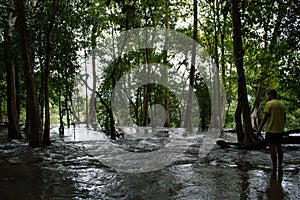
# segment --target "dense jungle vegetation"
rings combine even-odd
[[[263,108],[266,101],[266,91],[272,88],[278,91],[280,100],[285,104],[287,111],[286,130],[300,128],[300,66],[299,57],[300,47],[299,43],[300,17],[299,0],[230,0],[166,0],[160,1],[150,0],[1,0],[0,5],[0,86],[0,121],[8,124],[8,138],[17,139],[22,137],[20,126],[25,126],[25,134],[31,146],[50,145],[50,125],[59,125],[62,136],[64,128],[76,123],[92,125],[98,124],[102,127],[113,131],[115,123],[111,105],[112,91],[120,77],[130,70],[144,63],[160,63],[179,70],[189,81],[199,102],[200,112],[199,127],[205,129],[209,126],[212,112],[209,92],[200,72],[183,59],[180,65],[171,63],[173,52],[150,49],[140,49],[119,57],[102,71],[101,76],[95,76],[96,72],[92,72],[93,84],[88,87],[86,74],[87,66],[94,61],[90,57],[92,50],[103,43],[108,35],[117,35],[122,32],[137,28],[153,27],[180,32],[197,41],[208,53],[219,70],[219,76],[225,87],[226,95],[224,128],[236,128],[239,140],[246,143],[253,142],[252,134],[263,114]],[[168,88],[155,84],[148,84],[137,89],[136,95],[130,103],[135,124],[142,127],[149,123],[149,110],[153,104],[160,104],[166,111],[165,127],[177,127],[184,123],[184,127],[190,128],[192,119],[187,108],[184,122],[179,119],[183,112],[179,108],[180,101]],[[86,88],[83,93],[79,86]],[[114,133],[111,139],[115,139]]]

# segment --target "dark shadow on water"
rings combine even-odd
[[[283,171],[281,170],[277,172],[279,173],[273,172],[271,173],[269,182],[268,187],[266,191],[267,195],[267,198],[270,200],[279,200],[284,199],[284,194],[282,186]]]

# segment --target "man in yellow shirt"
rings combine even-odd
[[[285,107],[282,102],[281,102],[275,98],[277,98],[277,94],[276,90],[273,89],[268,91],[267,95],[268,95],[269,100],[266,104],[264,110],[265,114],[260,126],[259,125],[258,134],[259,134],[266,123],[266,142],[268,142],[270,151],[273,169],[273,172],[276,172],[277,166],[277,156],[278,158],[278,168],[280,172],[282,170],[282,166],[283,154],[281,143],[282,139],[282,134],[284,131],[284,126],[286,119]]]

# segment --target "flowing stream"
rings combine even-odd
[[[77,127],[76,130],[66,130],[65,138],[60,138],[54,129],[51,137],[53,141],[50,147],[30,149],[26,141],[16,141],[8,142],[4,139],[5,133],[1,132],[0,155],[0,199],[129,199],[133,200],[148,199],[185,199],[230,200],[239,199],[296,199],[300,199],[300,145],[283,145],[284,155],[283,173],[275,176],[271,174],[271,166],[268,149],[252,150],[222,149],[215,145],[206,156],[199,157],[199,149],[201,145],[201,139],[187,140],[181,140],[180,145],[188,147],[175,161],[159,169],[133,173],[113,168],[108,163],[114,158],[103,155],[103,149],[111,151],[115,147],[125,152],[144,153],[157,151],[167,145],[171,136],[167,134],[144,139],[128,138],[122,139],[112,142],[102,133]],[[235,141],[234,133],[227,133],[221,137],[226,140]],[[151,164],[145,157],[144,166],[140,164],[135,167],[146,169]],[[110,152],[107,154],[118,156],[119,152]],[[123,157],[125,165],[129,164],[127,157]]]

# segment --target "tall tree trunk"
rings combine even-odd
[[[209,103],[206,97],[210,95],[208,91],[206,89],[206,85],[202,84],[201,85],[197,87],[200,89],[201,94],[201,98],[200,105],[201,103],[200,115],[200,119],[201,119],[200,123],[200,127],[202,131],[206,131],[207,129],[207,120],[209,117],[209,107],[208,103]]]
[[[4,32],[4,41],[5,49],[7,50],[6,55],[4,58],[6,67],[7,90],[7,103],[8,125],[8,139],[21,139],[22,137],[20,131],[18,114],[16,100],[16,96],[15,75],[15,69],[14,64],[12,59],[13,55],[11,54],[13,54],[11,46],[11,41],[10,37],[14,24],[10,23],[13,21],[12,18],[12,13],[9,13],[8,19],[8,23]]]
[[[51,49],[51,34],[53,30],[54,26],[55,17],[57,8],[57,4],[56,0],[53,0],[52,3],[52,15],[49,24],[48,30],[46,34],[46,53],[45,64],[44,83],[45,111],[45,120],[44,124],[43,143],[45,145],[49,145],[51,144],[50,139],[50,118],[49,99],[49,81],[50,69]]]
[[[143,92],[143,98],[144,96],[143,105],[143,126],[149,125],[148,124],[148,112],[149,96],[149,85],[144,85],[143,88],[144,89]]]
[[[69,84],[69,74],[67,69],[65,68],[64,72],[65,90],[64,97],[66,113],[67,123],[68,130],[70,128],[71,122],[71,113],[72,113],[71,109],[72,105],[71,106],[72,100],[71,101],[72,97],[72,94],[70,94],[70,88],[73,88],[71,84]]]
[[[148,112],[149,104],[149,98],[150,86],[148,85],[144,85],[143,88],[143,126],[147,126],[149,123],[149,119],[148,121],[149,115],[149,110]],[[150,62],[149,53],[150,55],[149,49],[145,49],[145,56],[147,65],[144,65],[144,74],[147,74],[147,80],[149,77],[151,72],[151,68],[149,64]]]
[[[222,114],[221,103],[222,105],[221,99],[224,97],[221,97],[221,87],[219,69],[220,71],[220,58],[218,50],[219,40],[219,34],[222,35],[221,32],[220,13],[220,5],[218,0],[216,0],[215,3],[215,9],[216,19],[214,19],[215,21],[215,50],[216,62],[216,66],[218,70],[218,73],[216,73],[217,79],[216,77],[217,83],[217,92],[218,106],[217,110],[218,114],[217,117],[217,121],[218,127],[221,129],[219,130],[222,134],[223,133],[222,120]]]
[[[184,127],[189,131],[193,130],[192,129],[192,107],[193,103],[194,85],[195,68],[196,56],[196,49],[197,45],[195,42],[193,45],[191,61],[191,67],[189,76],[189,87],[187,105],[186,110],[184,123]],[[197,0],[194,0],[194,20],[193,35],[193,39],[196,43],[198,40],[198,17]]]
[[[96,56],[94,51],[92,51],[92,88],[89,106],[89,121],[91,124],[92,125],[96,123],[96,92],[95,94],[96,88],[97,77],[96,70]],[[92,44],[92,49],[94,49],[96,48],[97,34],[97,26],[95,25],[93,25],[91,40]]]
[[[59,97],[59,120],[60,124],[59,129],[59,134],[62,138],[64,135],[64,128],[63,115],[62,108],[62,104],[61,95],[62,97],[61,89],[59,89],[59,95],[58,93]]]
[[[116,140],[116,136],[115,123],[113,113],[111,108],[105,101],[102,97],[101,94],[96,91],[97,94],[100,99],[100,101],[105,107],[108,113],[110,121],[111,137],[112,140]]]
[[[39,87],[38,96],[38,100],[40,108],[40,114],[41,120],[41,124],[44,124],[44,105],[45,101],[44,96],[44,81],[42,80]],[[39,56],[39,65],[41,66],[40,69],[40,77],[44,77],[43,75],[45,70],[43,65],[44,65],[43,61],[42,56]],[[41,51],[42,53],[43,48],[42,43],[41,41],[37,42],[39,43],[39,51]]]
[[[220,33],[221,50],[221,71],[223,83],[225,83],[225,79],[226,75],[225,73],[226,69],[225,54],[225,40],[227,23],[228,15],[230,12],[230,7],[228,5],[231,3],[226,3],[226,4],[222,9],[221,11],[223,19],[222,28],[221,35]],[[220,3],[220,5],[224,4],[224,1],[226,0],[222,0]]]
[[[17,109],[16,104],[16,96],[15,77],[15,72],[13,63],[8,63],[6,64],[7,78],[7,104],[8,124],[8,138],[11,139],[21,139],[22,137],[20,131],[19,121]]]
[[[18,64],[14,64],[15,74],[15,81],[16,97],[16,106],[18,119],[20,120],[21,108],[21,102],[22,97],[20,93],[21,90],[20,85],[20,80],[19,82],[20,78],[21,78],[19,73],[20,69]]]
[[[136,102],[135,111],[136,121],[136,125],[139,126],[141,125],[140,120],[139,110],[141,97],[141,89],[137,89],[136,99],[135,104]]]
[[[219,41],[219,29],[220,31],[219,24],[220,24],[219,19],[219,15],[218,0],[214,0],[213,3],[213,9],[214,15],[213,19],[214,23],[214,54],[216,67],[219,71],[220,68],[219,55],[218,49]],[[220,88],[219,78],[219,74],[217,72],[216,74],[218,82],[216,83],[214,82],[213,84],[215,85],[214,88],[217,88],[217,91],[212,91],[217,94],[215,94],[218,100],[218,108],[215,108],[219,115],[216,116],[216,119],[213,119],[215,122],[216,127],[220,127],[221,129],[220,124],[221,120],[220,119],[220,100],[219,102],[220,96],[220,92],[219,88]],[[214,77],[214,74],[213,75]]]
[[[70,108],[69,104],[68,89],[68,83],[67,78],[66,78],[65,77],[66,90],[64,99],[66,115],[67,121],[67,126],[69,130],[70,126],[70,119],[71,121],[70,116]],[[67,77],[67,74],[66,76]]]
[[[166,18],[165,25],[166,33],[166,37],[164,47],[165,45],[165,49],[163,52],[163,64],[166,65],[167,65],[168,50],[169,36],[169,31],[170,27],[169,20],[169,0],[167,0],[165,4],[165,12]],[[169,103],[168,86],[167,88],[168,82],[168,78],[167,69],[168,68],[164,67],[164,71],[162,72],[165,79],[164,78],[165,83],[164,83],[166,87],[164,89],[165,96],[164,101],[164,106],[166,113],[166,120],[164,126],[166,127],[170,127],[170,120],[169,107]]]
[[[243,49],[241,29],[241,22],[239,8],[239,0],[232,0],[232,12],[233,34],[233,40],[234,52],[235,64],[237,69],[238,79],[238,104],[235,115],[236,125],[237,134],[239,142],[249,143],[254,141],[253,135],[253,131],[251,125],[250,110],[247,97],[246,82],[243,65],[244,50]]]
[[[27,114],[28,119],[29,141],[29,145],[32,147],[37,147],[41,146],[42,137],[41,136],[41,126],[39,112],[37,94],[34,79],[33,65],[31,61],[29,46],[29,42],[27,30],[24,1],[22,0],[15,0],[16,8],[18,19],[17,18],[18,24],[19,34],[20,40],[22,57],[24,66],[24,75],[27,94],[27,102],[30,102],[27,109],[28,115]]]
[[[88,99],[88,79],[87,64],[87,55],[85,51],[85,108],[86,126],[88,129],[89,125],[89,108],[88,104],[89,106]]]

